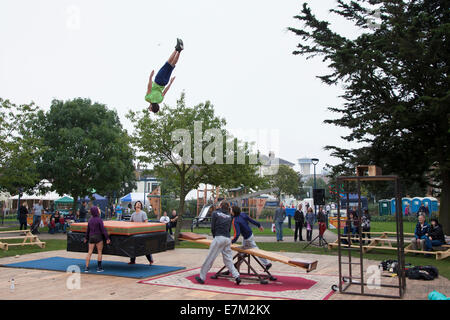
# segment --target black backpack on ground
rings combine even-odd
[[[406,277],[407,275],[408,279],[423,280],[433,280],[438,277],[438,270],[436,267],[432,266],[416,266],[406,270]]]

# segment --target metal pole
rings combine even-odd
[[[363,263],[363,257],[362,236],[362,229],[361,225],[362,221],[361,216],[362,216],[361,199],[361,190],[360,179],[357,180],[358,194],[358,219],[359,239],[360,260],[360,266],[361,286],[361,294],[364,294],[364,275],[363,270],[364,272]]]
[[[402,297],[405,286],[404,271],[404,244],[403,237],[404,239],[403,230],[403,220],[401,206],[397,205],[396,208],[396,220],[397,242],[397,248],[398,270],[398,274],[397,274],[399,281],[399,297]],[[395,181],[395,186],[396,202],[400,204],[399,200],[401,200],[398,182],[398,177]]]
[[[347,196],[346,211],[346,215],[347,219],[350,223],[350,227],[348,231],[347,229],[347,242],[348,250],[347,248],[348,254],[348,258],[349,274],[350,284],[353,282],[352,269],[351,246],[351,240],[352,236],[351,225],[352,221],[349,218],[349,203],[350,205],[349,196],[349,183],[350,182],[346,181],[345,188]]]
[[[316,164],[312,164],[314,165],[314,191],[316,188]],[[314,213],[316,216],[316,204],[314,201]],[[313,199],[314,197],[314,192],[313,194]]]
[[[339,274],[339,278],[338,282],[339,288],[339,292],[342,293],[342,259],[341,254],[342,256],[341,245],[341,234],[340,230],[341,222],[340,203],[339,194],[339,185],[337,188],[338,192],[338,196],[337,219],[338,242],[338,258]],[[336,181],[339,182],[339,179]]]

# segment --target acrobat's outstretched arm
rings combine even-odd
[[[172,77],[169,83],[166,88],[165,88],[163,92],[163,96],[165,96],[166,92],[167,93],[176,77],[174,77],[176,76]]]
[[[153,80],[154,70],[152,70],[152,71],[149,78],[148,87],[146,95],[150,94],[151,92]]]

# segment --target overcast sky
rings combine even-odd
[[[217,114],[227,119],[227,128],[233,132],[247,131],[278,132],[279,144],[272,140],[258,146],[264,151],[274,150],[277,156],[292,162],[301,157],[319,157],[319,169],[326,163],[338,163],[322,148],[328,144],[342,146],[347,145],[339,137],[347,133],[345,129],[323,124],[323,120],[337,116],[325,110],[329,106],[338,106],[343,102],[337,98],[342,92],[340,87],[328,87],[315,77],[328,71],[320,58],[309,60],[292,54],[299,39],[285,29],[290,26],[302,27],[293,17],[301,11],[303,0],[220,0],[166,0],[162,1],[146,0],[119,1],[107,0],[0,0],[0,97],[9,99],[16,103],[27,103],[33,101],[44,110],[48,110],[52,99],[89,98],[117,111],[125,128],[131,133],[132,126],[124,116],[130,110],[140,110],[148,105],[144,100],[149,73],[154,68],[156,73],[171,53],[178,37],[184,40],[185,47],[174,73],[177,77],[164,103],[174,105],[181,92],[185,91],[188,105],[193,105],[209,100],[214,104]],[[351,37],[355,32],[354,28],[327,11],[335,5],[335,0],[313,0],[308,2],[320,19],[331,19],[332,28]],[[247,138],[244,133],[238,138]]]

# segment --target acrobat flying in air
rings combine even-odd
[[[158,72],[156,75],[154,82],[153,80],[154,70],[152,70],[149,80],[147,92],[145,98],[146,101],[150,103],[149,110],[155,113],[157,113],[160,109],[159,105],[163,100],[166,94],[170,88],[172,84],[175,79],[175,76],[171,78],[172,71],[174,70],[175,66],[178,61],[181,52],[184,48],[182,39],[177,39],[177,44],[174,51],[171,55],[168,60]]]

